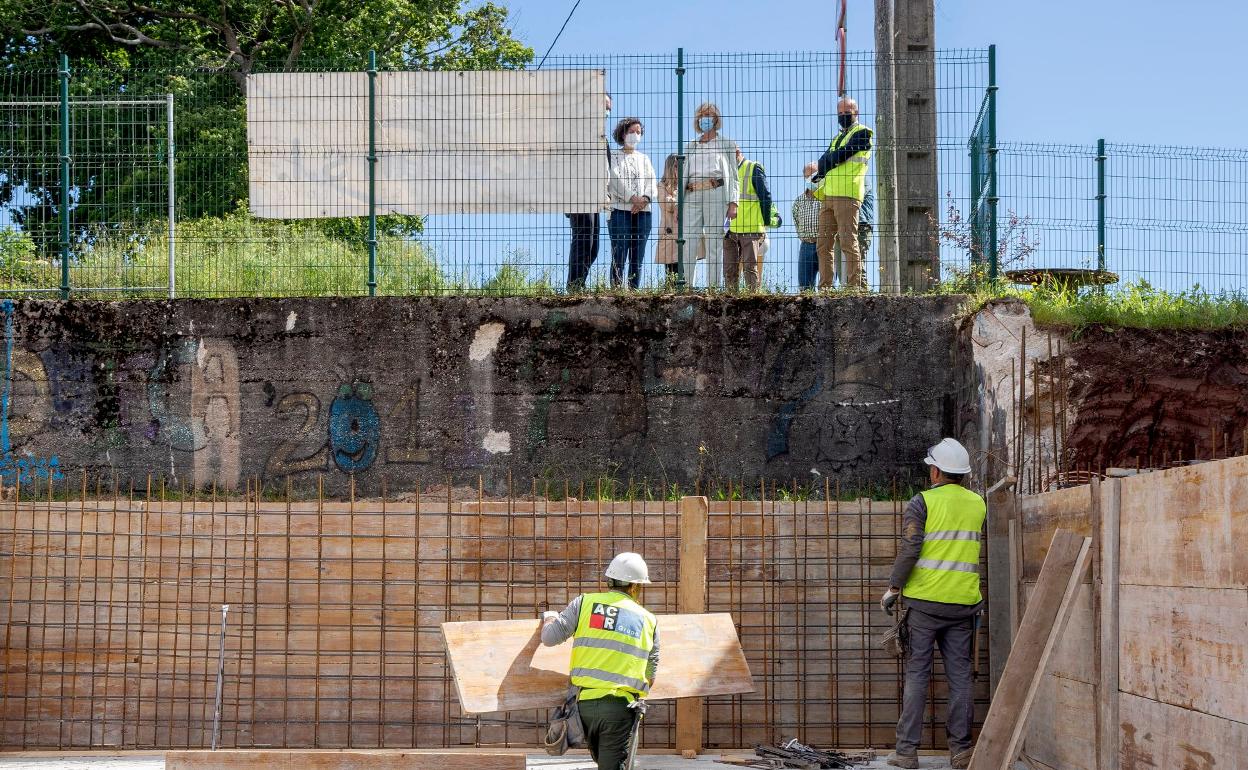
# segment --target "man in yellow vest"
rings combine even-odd
[[[896,749],[887,764],[903,768],[918,768],[918,748],[922,732],[934,646],[939,646],[948,683],[947,735],[952,768],[968,768],[972,753],[971,733],[974,716],[972,662],[973,640],[982,603],[979,572],[981,535],[986,515],[985,499],[962,485],[971,471],[969,453],[958,441],[948,437],[930,449],[925,461],[932,487],[911,499],[903,515],[901,544],[881,606],[891,616],[899,597],[903,597],[908,646],[903,702],[897,729]]]
[[[767,227],[779,226],[778,221],[773,221],[773,202],[768,188],[765,170],[761,164],[746,158],[738,146],[736,152],[737,172],[739,181],[740,199],[736,217],[731,220],[729,230],[724,236],[723,257],[725,288],[733,293],[739,289],[739,275],[743,273],[746,286],[751,291],[757,290],[760,284],[763,247]]]
[[[579,595],[560,613],[549,611],[543,614],[541,640],[544,645],[557,646],[572,637],[571,684],[579,689],[578,706],[590,753],[600,770],[621,770],[627,761],[630,741],[639,721],[637,702],[647,695],[654,680],[659,658],[659,643],[656,617],[639,603],[643,585],[650,583],[647,564],[639,554],[626,552],[616,555],[605,572],[609,591]]]
[[[819,289],[833,288],[834,273],[834,246],[838,239],[845,258],[845,274],[841,277],[843,287],[867,289],[862,257],[857,238],[860,207],[865,194],[867,170],[872,152],[872,130],[858,122],[858,104],[853,98],[843,97],[838,102],[838,120],[841,130],[832,140],[827,151],[816,161],[805,165],[804,176],[809,178],[808,186],[823,203],[818,222],[817,249],[819,268]]]

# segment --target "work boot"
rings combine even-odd
[[[969,767],[973,753],[973,748],[969,748],[955,753],[951,752],[950,762],[953,769],[957,770],[964,770]]]
[[[911,770],[917,770],[920,766],[917,754],[913,755],[901,754],[895,752],[888,757],[887,762],[888,765]]]

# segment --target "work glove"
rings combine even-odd
[[[554,611],[549,611],[549,610],[542,613],[541,619],[543,624],[558,617],[559,613]]]
[[[893,608],[900,596],[900,592],[894,590],[890,587],[883,596],[880,602],[881,607],[890,617],[893,613]]]

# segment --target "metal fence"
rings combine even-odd
[[[114,70],[99,62],[64,62],[62,66],[0,73],[0,294],[57,293],[63,296],[187,296],[554,293],[568,290],[570,221],[560,213],[385,215],[387,200],[377,201],[376,238],[370,238],[369,217],[292,220],[256,218],[249,213],[246,75],[218,69],[172,72]],[[935,95],[920,117],[935,125],[935,179],[917,178],[900,187],[895,216],[879,205],[862,233],[870,287],[884,290],[881,241],[899,242],[903,261],[916,250],[940,256],[931,276],[956,287],[993,272],[1036,267],[1101,268],[1166,289],[1240,290],[1248,265],[1248,152],[1197,148],[999,143],[993,51],[972,50],[900,55],[895,68],[926,67],[934,71]],[[615,107],[603,126],[603,143],[619,116],[636,116],[646,125],[642,147],[660,175],[666,158],[693,137],[692,112],[702,101],[714,101],[723,112],[724,133],[766,168],[770,192],[785,223],[771,231],[761,281],[763,291],[798,291],[800,245],[790,209],[804,188],[802,166],[822,153],[835,130],[837,57],[831,52],[679,55],[568,57],[546,61],[545,70],[602,72]],[[875,125],[879,101],[874,54],[849,54],[846,87],[859,101],[864,124]],[[641,271],[642,290],[670,289],[671,276],[654,258],[665,223],[656,208]],[[612,289],[609,219],[600,214],[598,248],[585,290]],[[934,150],[900,122],[894,140],[877,141],[877,151],[892,149],[899,158]],[[308,64],[308,72],[367,72],[367,61]],[[367,177],[370,156],[365,147],[351,160],[350,174]],[[703,260],[688,283],[698,288],[711,283]],[[867,190],[876,191],[878,162],[872,164]],[[898,105],[914,99],[898,92]],[[342,148],[324,147],[326,158]]]

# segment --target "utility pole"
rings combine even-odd
[[[899,228],[896,177],[895,98],[895,61],[893,15],[893,0],[875,0],[876,97],[875,140],[878,215],[876,219],[878,251],[880,260],[880,290],[884,293],[898,294],[901,288],[898,237]]]
[[[899,227],[900,287],[902,291],[925,291],[940,278],[938,231],[939,211],[939,183],[937,163],[937,105],[936,101],[934,0],[893,0],[893,23],[896,189]]]

